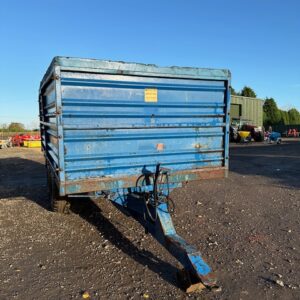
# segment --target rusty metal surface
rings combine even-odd
[[[72,194],[89,192],[105,190],[109,190],[119,188],[125,188],[134,187],[139,176],[127,176],[129,177],[109,178],[111,177],[101,178],[95,178],[73,181],[68,181],[64,184],[65,188],[66,194]],[[218,168],[208,168],[189,170],[180,171],[171,173],[169,178],[170,182],[183,182],[188,181],[205,179],[224,178],[226,173],[226,167],[220,167]]]

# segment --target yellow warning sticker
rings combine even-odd
[[[157,89],[149,88],[150,89],[145,89],[144,94],[144,101],[147,102],[157,102]]]

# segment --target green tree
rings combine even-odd
[[[272,98],[266,98],[266,99],[263,106],[264,118],[264,123],[265,127],[269,126],[270,125],[275,125],[280,123],[281,119],[281,115],[280,111],[277,106],[276,101]]]
[[[281,110],[280,111],[281,118],[280,123],[284,125],[289,125],[290,123],[289,119],[289,115],[287,111]]]
[[[299,125],[300,123],[300,114],[298,110],[294,108],[288,111],[289,120],[289,124],[292,125]]]
[[[245,86],[241,91],[241,96],[256,98],[257,96],[253,89],[250,87],[249,86]]]
[[[8,131],[13,132],[21,132],[25,130],[24,125],[21,123],[13,122],[11,123],[10,123],[8,127]]]
[[[0,126],[0,130],[4,132],[7,131],[8,126],[7,125],[6,123],[2,123]]]
[[[231,85],[230,89],[231,91],[231,95],[239,95],[239,93],[235,91],[235,90]]]

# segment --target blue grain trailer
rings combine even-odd
[[[215,285],[216,281],[209,267],[195,247],[190,245],[176,233],[169,213],[171,201],[169,194],[172,189],[180,187],[182,183],[195,180],[226,177],[228,169],[228,146],[230,94],[230,74],[229,70],[176,67],[160,67],[152,65],[63,57],[55,57],[40,84],[39,99],[42,146],[45,155],[51,204],[54,211],[64,213],[68,211],[69,205],[68,199],[73,196],[104,196],[119,205],[142,215],[143,223],[147,230],[183,264],[189,283],[201,282],[208,286]]]

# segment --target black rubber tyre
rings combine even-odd
[[[52,202],[52,208],[53,212],[57,212],[63,214],[69,214],[70,212],[70,205],[68,201],[67,200],[63,200],[59,199],[58,201],[56,198],[56,200]]]
[[[60,196],[58,190],[58,188],[54,179],[52,173],[49,169],[49,167],[47,167],[47,175],[48,185],[49,197],[50,207],[53,212],[56,212],[64,214],[68,214],[70,211],[70,204],[66,196]]]

